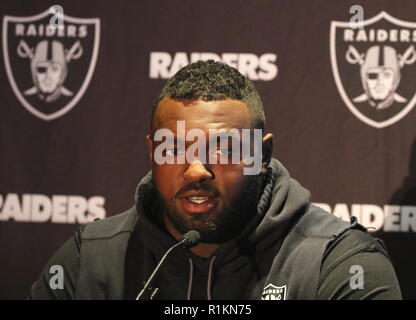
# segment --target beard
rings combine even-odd
[[[262,181],[260,176],[248,176],[238,196],[229,204],[225,203],[221,211],[204,213],[195,213],[186,219],[177,211],[176,206],[168,204],[167,202],[156,189],[156,199],[160,206],[161,213],[168,218],[174,227],[181,235],[191,230],[195,230],[199,232],[204,243],[220,244],[235,238],[255,215],[257,211],[257,206],[262,188]],[[202,184],[194,184],[185,190],[202,190],[213,191],[212,187]]]

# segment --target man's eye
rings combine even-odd
[[[37,72],[40,73],[45,73],[47,69],[46,67],[37,67]]]
[[[167,148],[166,151],[166,155],[169,156],[176,156],[183,153],[183,151],[178,149],[179,148]]]
[[[214,154],[219,155],[225,156],[223,155],[228,155],[232,154],[232,150],[229,148],[220,148],[222,149],[218,149],[214,150]]]
[[[392,73],[388,71],[386,71],[383,73],[384,77],[389,78],[392,76]]]
[[[374,80],[378,78],[378,73],[368,73],[368,77],[370,80]]]

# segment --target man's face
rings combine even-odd
[[[62,72],[62,67],[58,62],[52,61],[48,61],[46,62],[39,62],[36,66],[36,78],[39,85],[40,89],[43,93],[50,93],[54,92],[57,88],[59,84]]]
[[[152,173],[159,200],[162,204],[165,221],[173,226],[178,233],[183,234],[192,229],[200,232],[205,243],[220,243],[233,238],[256,212],[256,208],[261,188],[261,175],[256,176],[244,175],[243,170],[246,165],[243,161],[233,165],[230,157],[228,164],[215,164],[203,163],[197,159],[191,162],[186,159],[184,164],[157,164],[153,157],[156,146],[161,143],[154,141],[148,136],[148,144],[152,165]],[[181,120],[185,121],[185,134],[191,129],[195,128],[202,129],[209,142],[209,129],[252,129],[248,107],[242,102],[237,100],[203,101],[176,100],[165,97],[159,105],[154,116],[153,131],[163,128],[171,130],[178,137],[177,122]],[[212,152],[220,156],[226,156],[227,151],[214,144],[215,150],[209,150],[207,145],[207,153]],[[182,151],[173,146],[167,152],[174,156]],[[185,141],[185,149],[195,141]]]
[[[385,100],[389,96],[393,89],[394,81],[394,73],[392,69],[388,68],[370,68],[367,73],[367,84],[371,97],[375,100]]]

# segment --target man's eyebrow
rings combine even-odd
[[[174,139],[175,144],[179,141],[185,141],[185,140],[181,138],[177,138],[179,137],[174,133],[172,135]]]
[[[217,143],[219,139],[220,140],[225,138],[229,139],[234,137],[238,139],[239,141],[241,140],[242,130],[247,128],[223,128],[221,129],[209,129],[206,133],[207,138],[208,136],[208,142],[213,143]],[[175,132],[171,131],[172,136],[174,140],[175,145],[178,141],[183,142],[191,142],[184,139],[182,138],[182,134],[178,139],[178,135]],[[230,130],[237,130],[239,134],[235,135],[235,134],[230,132]],[[194,141],[198,138],[196,136],[190,141]],[[152,139],[154,142],[154,133],[152,133]],[[156,141],[157,142],[162,142],[166,140],[167,139],[162,139],[162,141]]]
[[[241,129],[236,129],[240,132],[239,133],[238,135],[231,134],[228,132],[218,132],[209,136],[209,143],[217,143],[223,139],[226,138],[227,142],[229,142],[230,138],[237,138],[237,142],[241,140]]]
[[[178,139],[177,135],[176,134],[172,132],[172,136],[174,139],[174,144],[177,144],[179,140],[181,142],[185,140],[181,139]],[[152,137],[151,137],[153,141],[157,143],[161,143],[166,141],[166,136],[163,136],[161,140],[155,141],[154,138],[154,134],[152,134]]]

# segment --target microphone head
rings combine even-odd
[[[183,242],[183,246],[186,248],[190,248],[194,247],[199,244],[199,243],[201,240],[201,236],[199,232],[195,230],[190,230],[182,236],[179,240],[181,242]]]

